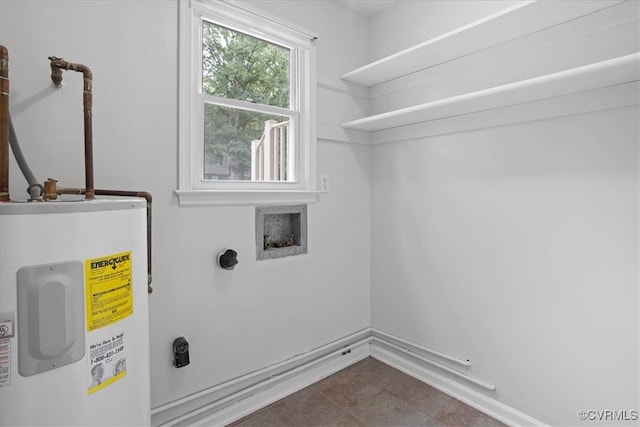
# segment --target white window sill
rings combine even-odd
[[[309,190],[246,190],[242,191],[234,190],[175,190],[179,201],[179,206],[245,206],[295,204],[308,204],[316,202],[319,191]]]

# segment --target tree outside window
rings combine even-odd
[[[204,180],[291,180],[293,175],[286,172],[291,168],[287,163],[290,138],[288,125],[291,115],[277,114],[272,110],[282,109],[283,113],[291,108],[291,53],[290,49],[203,20],[202,31],[202,92],[206,95],[204,109]],[[279,168],[281,174],[258,175],[260,168]],[[285,133],[269,132],[270,127],[281,123],[285,124]],[[271,144],[267,154],[257,148],[261,144]],[[264,166],[264,162],[271,162],[271,166]]]

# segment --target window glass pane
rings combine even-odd
[[[290,98],[290,50],[254,37],[216,25],[203,20],[202,85],[204,93],[211,95],[285,108],[289,108]]]
[[[242,180],[265,181],[293,181],[294,179],[289,162],[293,155],[289,133],[289,117],[262,113],[205,103],[204,114],[204,147],[205,153],[204,180]]]

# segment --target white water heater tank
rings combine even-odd
[[[150,401],[146,232],[146,203],[143,199],[116,198],[74,201],[0,203],[0,426],[29,426],[150,425]]]

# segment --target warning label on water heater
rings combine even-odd
[[[87,330],[92,331],[113,324],[125,318],[133,313],[133,295],[131,250],[129,251],[104,257],[86,260],[85,266],[87,309]]]
[[[89,367],[90,377],[89,381],[88,394],[91,394],[106,387],[125,376],[126,372],[126,356],[124,338],[124,331],[120,333],[103,338],[90,343],[89,352]]]

